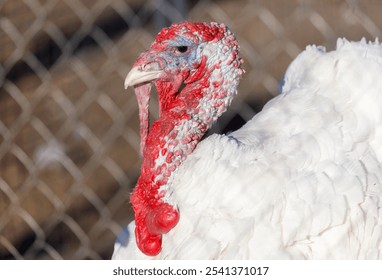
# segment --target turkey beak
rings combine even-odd
[[[148,64],[143,67],[141,66],[134,66],[127,75],[125,79],[124,84],[125,89],[126,89],[130,86],[134,86],[140,84],[147,83],[159,78],[163,72],[162,70],[157,70],[158,68],[157,63],[153,62],[153,63]]]

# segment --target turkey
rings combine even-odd
[[[140,55],[125,80],[125,87],[134,86],[139,106],[142,161],[141,174],[130,198],[136,217],[118,237],[114,246],[113,259],[382,259],[382,46],[377,42],[350,42],[344,39],[338,39],[336,51],[326,52],[323,47],[309,46],[291,63],[286,72],[281,94],[268,102],[264,108],[240,129],[227,135],[212,135],[198,143],[213,123],[227,108],[236,94],[239,81],[243,73],[238,43],[233,34],[224,24],[184,22],[175,24],[160,31],[150,49]],[[157,88],[160,116],[149,129],[148,104],[152,84]]]

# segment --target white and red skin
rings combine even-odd
[[[154,122],[148,134],[148,102],[151,85],[147,83],[135,86],[140,111],[141,131],[141,150],[143,154],[141,173],[136,186],[131,195],[131,201],[135,215],[135,230],[137,245],[142,252],[148,255],[157,255],[161,250],[162,234],[169,232],[179,222],[179,212],[176,206],[176,202],[171,200],[171,179],[178,167],[194,149],[206,131],[227,108],[235,95],[240,76],[245,71],[241,69],[242,60],[239,55],[239,47],[235,38],[225,25],[214,23],[209,24],[188,22],[175,24],[168,28],[163,29],[157,36],[150,49],[142,54],[133,66],[143,70],[163,70],[161,77],[153,81],[158,91],[160,112],[159,119]],[[167,69],[169,48],[175,48],[168,43],[176,41],[179,36],[191,40],[197,45],[203,44],[201,55],[193,65],[180,65],[176,69],[172,68]],[[182,84],[186,84],[184,88],[178,92]],[[166,52],[167,56],[160,54]]]

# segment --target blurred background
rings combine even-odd
[[[137,55],[151,44],[155,35],[162,27],[182,20],[225,22],[238,37],[247,72],[240,85],[238,98],[209,133],[226,132],[238,128],[260,110],[265,103],[279,92],[279,82],[290,62],[309,44],[323,45],[329,50],[335,48],[337,37],[345,37],[352,40],[382,38],[382,0],[261,0],[257,1],[243,0],[177,0],[171,1],[103,0],[0,0],[0,259],[110,259],[115,238],[123,226],[132,220],[132,214],[129,203],[129,194],[134,186],[140,170],[138,119],[137,103],[132,90],[123,90],[123,81]],[[153,119],[157,115],[154,97],[151,112]]]

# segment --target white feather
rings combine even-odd
[[[163,249],[156,259],[382,259],[382,74],[382,46],[378,43],[354,42],[338,39],[336,51],[327,52],[321,47],[310,46],[292,62],[286,74],[282,93],[267,104],[262,111],[240,129],[229,136],[213,135],[203,141],[180,167],[173,179],[173,200],[177,202],[181,216],[179,224],[163,238]],[[114,258],[147,258],[136,248],[133,231],[134,223],[127,228],[130,234],[115,243]]]

